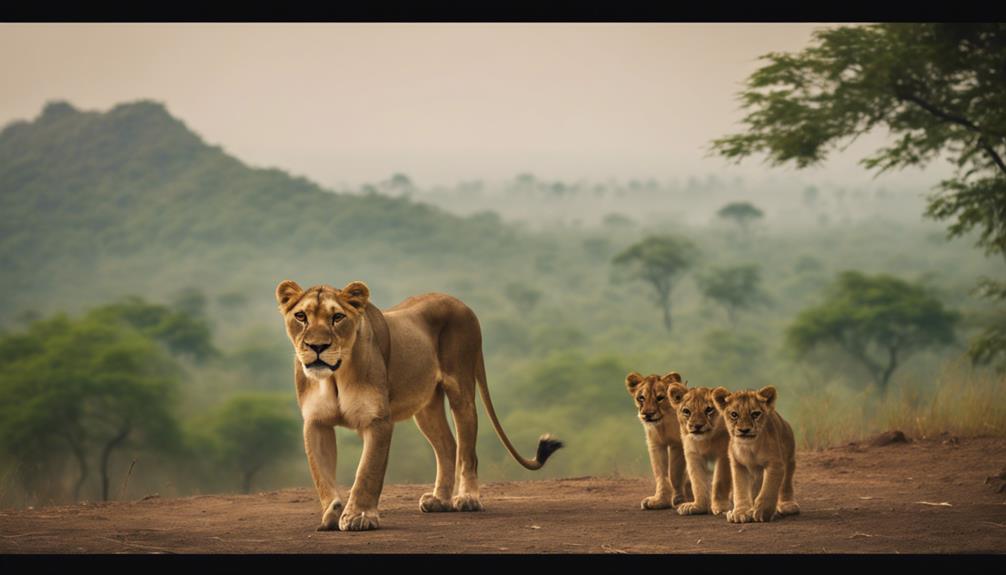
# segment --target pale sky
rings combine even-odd
[[[763,176],[770,170],[758,160],[748,159],[738,169],[705,154],[710,140],[738,129],[741,116],[735,96],[747,76],[758,67],[758,56],[771,51],[796,51],[808,45],[813,24],[0,24],[0,123],[37,117],[46,101],[62,99],[81,109],[106,111],[116,104],[143,98],[158,100],[204,139],[251,165],[277,167],[328,186],[379,181],[398,171],[407,173],[420,185],[451,184],[463,179],[504,180],[526,170],[548,179],[666,178],[717,173]],[[879,140],[866,140],[804,178],[870,180],[854,163]],[[794,170],[773,169],[776,177]]]

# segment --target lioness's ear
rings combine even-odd
[[[726,407],[727,402],[728,398],[731,394],[726,388],[722,387],[718,387],[712,391],[713,400],[719,411],[723,411]]]
[[[661,377],[661,380],[669,384],[673,382],[676,383],[683,384],[683,381],[679,373],[675,371],[672,371]]]
[[[630,372],[626,377],[625,384],[630,394],[633,394],[637,386],[643,382],[643,378],[640,373],[634,372]]]
[[[777,390],[772,386],[767,386],[760,389],[756,394],[765,402],[768,407],[774,407],[774,403],[777,396]]]
[[[682,384],[677,382],[674,382],[668,385],[668,393],[672,404],[676,407],[683,401],[684,395],[688,392],[687,387]]]
[[[346,297],[350,305],[357,309],[365,307],[369,300],[370,293],[369,289],[365,283],[358,281],[354,281],[347,285],[341,290],[344,297]]]
[[[290,302],[300,297],[303,293],[302,288],[295,282],[291,280],[284,280],[276,287],[276,296],[277,302],[281,310],[285,311],[285,309]]]

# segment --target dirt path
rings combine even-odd
[[[851,446],[798,454],[796,488],[802,514],[767,524],[732,525],[720,516],[680,517],[672,511],[640,511],[638,504],[654,488],[650,478],[575,478],[558,480],[486,483],[482,489],[485,513],[422,514],[418,509],[418,498],[430,485],[388,485],[382,498],[382,530],[363,533],[315,532],[320,516],[313,490],[292,489],[247,496],[206,496],[0,511],[0,553],[694,553],[1006,553],[1006,493],[999,493],[984,481],[1006,466],[1006,438],[982,438],[967,440],[931,440],[877,447]]]

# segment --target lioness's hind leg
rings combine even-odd
[[[434,492],[423,494],[420,500],[420,509],[424,512],[441,512],[454,510],[451,500],[454,485],[455,469],[456,444],[446,418],[443,389],[438,385],[433,397],[428,405],[415,414],[414,418],[418,427],[434,449],[437,463],[437,472]]]
[[[475,402],[475,385],[474,374],[467,374],[466,378],[461,380],[450,377],[444,377],[444,387],[450,404],[458,435],[457,454],[457,462],[460,472],[460,480],[457,494],[452,501],[454,508],[459,511],[479,511],[484,510],[480,501],[477,473],[476,439],[477,435],[477,414]]]

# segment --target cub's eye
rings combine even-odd
[[[666,397],[667,396],[659,395],[657,397],[657,402],[664,401],[664,400]]]
[[[735,411],[731,411],[730,414],[731,419],[732,419],[736,420],[738,417],[738,413]]]
[[[707,407],[705,410],[705,414],[708,415],[712,415],[714,412],[715,414],[715,409],[712,407]]]
[[[298,312],[294,314],[294,316],[298,321],[302,322],[306,322],[307,318],[306,314],[303,312]]]
[[[639,403],[643,403],[645,398],[643,397],[645,396],[641,395],[636,398]]]
[[[691,413],[689,409],[682,409],[682,413],[686,416],[690,416]]]
[[[763,413],[759,411],[755,411],[751,413],[752,419],[756,419]]]
[[[340,321],[346,317],[345,314],[341,313],[335,313],[333,316],[333,323],[336,323]]]

